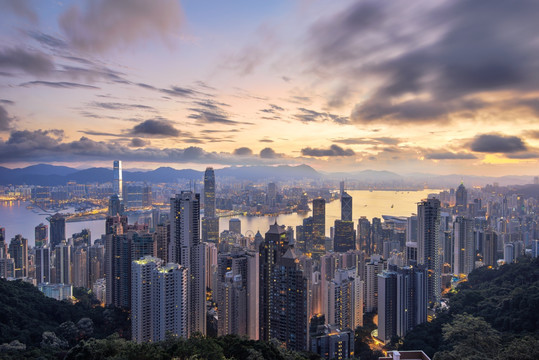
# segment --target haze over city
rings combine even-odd
[[[162,166],[203,170],[206,166],[296,164],[307,164],[320,171],[390,170],[399,173],[422,173],[501,176],[506,175],[536,175],[539,155],[539,80],[538,3],[534,1],[283,1],[197,1],[193,0],[49,1],[0,1],[0,165],[11,168],[43,163],[76,167],[110,166],[110,161],[121,157],[131,168],[152,169]]]

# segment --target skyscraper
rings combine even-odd
[[[59,213],[56,214],[49,218],[50,226],[50,237],[51,251],[64,240],[66,240],[66,232],[65,217]]]
[[[205,248],[201,243],[200,234],[200,195],[189,191],[183,191],[171,199],[170,228],[170,239],[168,252],[169,262],[177,263],[187,268],[188,274],[188,335],[192,334],[196,332],[206,334],[206,288],[204,272]]]
[[[115,216],[119,215],[122,216],[124,211],[124,207],[122,202],[118,194],[113,194],[109,199],[108,216]]]
[[[427,321],[427,309],[428,305],[427,296],[427,274],[424,268],[416,266],[401,267],[397,271],[397,304],[396,335],[402,338],[411,330],[416,326]]]
[[[355,250],[356,248],[355,234],[354,229],[354,225],[353,221],[335,220],[334,235],[334,252],[345,252],[349,250]]]
[[[475,252],[473,226],[473,220],[461,216],[457,216],[454,223],[453,228],[454,256],[454,268],[453,270],[454,274],[462,274],[467,275],[474,269],[475,259]]]
[[[131,292],[131,320],[132,340],[138,343],[152,341],[152,304],[152,271],[161,265],[162,261],[160,259],[149,256],[144,257],[133,261],[131,269],[131,281],[132,285]]]
[[[418,203],[418,254],[417,258],[418,264],[425,265],[428,273],[427,288],[429,305],[432,306],[440,301],[441,295],[441,247],[439,227],[440,225],[440,201],[437,199],[428,199]]]
[[[352,221],[353,216],[352,211],[353,206],[352,205],[352,198],[348,193],[344,192],[341,197],[341,220],[346,221]]]
[[[48,243],[48,226],[42,223],[41,223],[35,227],[35,246],[38,247],[45,245]]]
[[[390,340],[394,336],[396,336],[397,332],[397,276],[396,272],[390,271],[383,271],[382,273],[377,275],[378,285],[378,338],[386,342]]]
[[[328,319],[328,323],[332,325],[337,325],[339,329],[343,329],[348,328],[353,329],[363,325],[363,304],[364,300],[363,291],[364,284],[356,273],[356,269],[349,270],[337,269],[335,276],[329,283],[328,288],[329,293],[328,300],[328,308],[326,312]]]
[[[237,234],[241,235],[241,220],[237,218],[233,218],[229,220],[229,230]]]
[[[35,263],[36,265],[36,280],[37,284],[51,282],[50,265],[50,249],[49,245],[45,245],[41,247],[36,247]]]
[[[459,207],[459,206],[465,209],[467,205],[467,191],[462,182],[458,187],[456,191],[456,206]]]
[[[214,171],[212,167],[208,167],[205,172],[204,177],[204,216],[202,220],[202,241],[207,242],[219,243],[219,223],[218,218],[216,215],[216,204],[215,181]]]
[[[65,240],[55,247],[55,265],[56,279],[56,283],[61,284],[72,284],[71,258],[71,245],[66,244]]]
[[[122,170],[122,161],[116,159],[113,163],[113,193],[117,195],[121,201],[123,195],[123,191]]]
[[[316,239],[325,239],[326,234],[325,231],[325,200],[321,198],[313,199],[313,234]]]
[[[88,247],[79,247],[73,252],[72,267],[72,277],[73,285],[76,287],[90,288],[89,283]]]
[[[14,261],[14,277],[19,278],[28,277],[28,240],[22,237],[22,235],[18,234],[11,241],[9,245],[9,252],[10,256]]]

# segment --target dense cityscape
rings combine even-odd
[[[122,161],[114,161],[112,179],[96,186],[68,184],[64,188],[33,186],[26,191],[16,190],[23,200],[28,200],[28,208],[55,209],[73,201],[108,205],[103,234],[93,234],[87,229],[72,235],[66,234],[66,216],[59,212],[50,214],[47,224],[36,224],[34,247],[21,234],[7,240],[4,227],[0,228],[0,277],[10,280],[21,279],[38,287],[46,296],[61,300],[77,301],[72,288],[83,288],[98,300],[101,305],[130,310],[130,338],[137,343],[163,341],[169,336],[188,338],[198,333],[207,336],[239,335],[255,340],[276,340],[288,350],[313,352],[327,359],[354,358],[354,331],[363,325],[365,312],[375,314],[377,327],[371,334],[373,349],[384,350],[384,345],[397,342],[415,327],[433,319],[447,307],[447,296],[477,267],[495,268],[516,262],[523,256],[535,257],[539,255],[538,199],[494,186],[469,189],[463,184],[417,200],[417,213],[400,216],[384,215],[370,219],[353,212],[353,197],[347,193],[345,180],[336,188],[302,188],[284,183],[250,184],[232,190],[230,186],[221,186],[211,166],[204,173],[201,192],[182,190],[170,197],[168,206],[163,205],[163,189],[173,190],[178,184],[131,184],[122,182]],[[300,225],[274,224],[254,234],[244,234],[241,220],[232,216],[231,211],[246,211],[252,216],[270,216],[281,211],[312,212]],[[326,234],[326,202],[340,202],[340,216]],[[228,218],[228,229],[219,228],[219,216]],[[133,210],[141,222],[130,223],[127,214]]]

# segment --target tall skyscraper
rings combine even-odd
[[[241,220],[237,218],[233,218],[229,220],[229,230],[237,234],[241,235]]]
[[[352,197],[348,193],[344,192],[341,197],[341,220],[346,221],[352,221],[353,216],[352,211],[353,206],[352,205]]]
[[[56,283],[61,284],[72,284],[71,256],[72,249],[71,245],[69,245],[64,241],[55,247],[55,265],[56,279]]]
[[[486,266],[490,266],[492,267],[496,266],[497,254],[497,235],[494,231],[490,230],[485,232],[484,236],[483,253],[483,261]]]
[[[328,319],[328,323],[332,325],[337,325],[339,329],[343,329],[347,328],[354,329],[363,325],[363,308],[364,298],[363,293],[364,284],[356,273],[356,269],[348,270],[338,269],[333,279],[329,283],[328,288],[329,292],[328,301],[328,308],[326,312]]]
[[[387,343],[391,338],[397,334],[397,276],[396,272],[390,271],[383,271],[382,273],[377,275],[378,287],[378,338]]]
[[[8,249],[10,256],[14,261],[14,278],[20,278],[27,277],[29,268],[28,259],[28,239],[21,237],[23,236],[19,234],[12,238]]]
[[[356,245],[355,234],[353,221],[335,220],[334,235],[334,252],[345,252],[349,250],[356,250]]]
[[[36,271],[36,280],[37,284],[51,282],[51,276],[50,271],[51,267],[50,260],[50,248],[48,244],[41,247],[36,247],[35,251],[36,251],[35,257]]]
[[[131,292],[131,324],[132,340],[139,343],[152,341],[152,304],[152,271],[161,265],[162,260],[151,256],[147,256],[133,261],[131,269],[131,281],[132,285]]]
[[[441,298],[441,247],[439,227],[440,225],[440,201],[437,199],[428,199],[418,203],[418,254],[417,258],[418,264],[425,265],[428,273],[428,286],[427,290],[428,294],[429,305],[432,306],[439,302]]]
[[[313,229],[314,237],[318,239],[325,239],[326,234],[325,232],[326,228],[325,223],[325,200],[321,198],[313,199]]]
[[[170,236],[170,221],[165,224],[158,224],[155,229],[154,235],[155,252],[155,256],[161,259],[165,262],[168,261],[168,251]]]
[[[202,241],[207,242],[219,243],[219,221],[216,215],[216,203],[215,180],[214,171],[212,167],[208,167],[205,172],[204,177],[204,216],[202,220]]]
[[[94,284],[99,280],[97,279],[103,279],[105,276],[105,246],[101,244],[97,243],[88,248],[89,256],[88,255],[89,271],[89,287],[92,288]]]
[[[459,207],[459,206],[465,209],[467,205],[467,191],[462,182],[458,187],[456,191],[456,206]]]
[[[266,204],[270,207],[272,208],[276,206],[277,190],[276,184],[274,183],[268,183],[267,190]]]
[[[124,212],[124,206],[118,194],[113,194],[109,199],[108,216],[118,216],[118,215],[122,216]]]
[[[411,330],[416,326],[427,321],[427,310],[428,306],[427,293],[427,273],[424,268],[416,266],[408,266],[397,269],[397,304],[396,335],[402,338]]]
[[[90,288],[89,285],[88,247],[79,247],[73,252],[72,267],[72,277],[73,285],[76,287]]]
[[[40,247],[46,245],[48,242],[48,226],[42,223],[41,223],[35,227],[35,245],[36,247]]]
[[[453,226],[454,260],[453,274],[462,274],[467,275],[474,269],[475,261],[475,253],[473,225],[473,220],[461,216],[457,216]]]
[[[121,201],[123,194],[123,190],[122,169],[122,161],[116,159],[113,163],[113,193],[117,195]]]
[[[387,262],[381,258],[381,256],[377,254],[372,255],[370,260],[365,266],[365,311],[368,312],[376,311],[378,304],[379,289],[378,288],[378,279],[377,275],[381,273],[385,270],[387,266]]]
[[[370,222],[366,217],[362,216],[358,221],[357,239],[359,244],[359,249],[365,251],[368,255],[372,254],[371,249],[371,226]]]
[[[52,250],[63,241],[66,240],[66,226],[65,217],[57,212],[56,214],[49,218],[50,226],[50,238],[51,250]]]
[[[270,226],[270,229],[266,232],[264,242],[260,243],[259,254],[259,309],[259,339],[267,341],[270,339],[270,334],[271,326],[270,315],[273,304],[273,299],[271,296],[276,285],[274,278],[274,270],[279,260],[289,247],[285,229],[276,223]]]
[[[171,238],[169,244],[169,249],[168,254],[170,262],[177,263],[187,268],[188,272],[188,335],[192,334],[196,332],[206,334],[206,285],[204,273],[205,247],[201,244],[200,233],[200,195],[189,191],[183,191],[171,199],[171,210],[170,217],[171,221],[170,232]]]

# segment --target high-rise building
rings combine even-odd
[[[440,200],[432,198],[423,201],[418,204],[418,264],[425,265],[428,273],[428,286],[427,291],[428,293],[429,305],[432,306],[439,302],[441,298],[441,247],[439,227],[440,225]]]
[[[56,283],[61,284],[72,284],[72,278],[71,259],[72,247],[64,241],[55,247],[55,265]]]
[[[208,167],[205,172],[204,177],[204,216],[202,220],[202,242],[208,242],[219,243],[219,221],[216,212],[216,200],[215,177],[213,167]]]
[[[341,220],[344,221],[352,221],[353,217],[352,210],[353,209],[352,202],[352,197],[348,193],[344,192],[341,197]]]
[[[116,159],[113,163],[113,193],[117,195],[121,201],[123,194],[123,190],[122,169],[122,161]]]
[[[268,183],[267,190],[266,204],[270,207],[272,208],[276,206],[277,192],[277,188],[275,183]]]
[[[378,279],[377,275],[387,268],[387,262],[381,258],[381,256],[377,254],[371,255],[371,257],[369,262],[365,265],[365,311],[368,312],[376,311],[378,304],[378,297],[379,293],[378,288]]]
[[[325,239],[326,234],[325,229],[326,231],[325,220],[325,200],[321,198],[313,199],[313,230],[314,238],[319,239]]]
[[[334,235],[334,252],[344,252],[356,249],[356,243],[355,236],[354,225],[353,221],[335,220]]]
[[[459,207],[459,206],[463,208],[464,209],[466,209],[467,203],[467,191],[462,182],[457,189],[456,192],[456,206]]]
[[[497,235],[494,231],[490,230],[485,232],[484,236],[483,251],[483,262],[486,266],[490,266],[492,267],[496,266],[497,254]]]
[[[267,233],[266,231],[264,242],[261,243],[259,249],[259,313],[259,339],[267,341],[270,339],[271,324],[270,317],[271,310],[273,306],[273,299],[271,296],[276,285],[276,281],[274,281],[274,270],[279,260],[289,247],[285,229],[276,223],[271,226]]]
[[[97,243],[88,248],[88,259],[89,267],[88,265],[89,273],[89,288],[93,288],[93,286],[99,279],[103,279],[105,276],[105,246]]]
[[[515,248],[515,244],[513,243],[508,243],[504,245],[504,262],[507,264],[513,263],[516,259],[515,253],[516,254]]]
[[[45,245],[41,247],[36,247],[35,252],[36,252],[35,256],[36,272],[36,280],[37,284],[42,283],[47,283],[51,282],[51,276],[50,271],[51,267],[50,260],[50,249],[49,245]]]
[[[28,239],[21,237],[23,236],[19,234],[12,238],[8,249],[10,256],[14,261],[14,278],[23,278],[28,276],[29,265],[28,262]]]
[[[206,335],[206,285],[204,273],[205,269],[205,247],[201,244],[200,233],[200,195],[189,191],[183,191],[171,199],[171,210],[170,217],[171,221],[170,232],[171,237],[168,250],[169,262],[177,263],[187,268],[188,274],[188,335],[198,332]]]
[[[0,259],[7,258],[8,251],[8,247],[6,242],[5,233],[5,229],[4,227],[0,227]]]
[[[402,338],[411,330],[416,326],[427,321],[427,310],[428,306],[427,295],[427,274],[424,268],[416,266],[407,266],[397,270],[397,304],[396,335]]]
[[[48,242],[48,226],[42,223],[41,223],[35,227],[35,245],[36,247],[40,247],[46,245]]]
[[[270,300],[269,325],[269,335],[270,339],[276,339],[285,345],[287,349],[295,351],[303,351],[307,349],[308,341],[308,326],[309,322],[308,315],[310,306],[309,301],[309,283],[295,253],[293,248],[289,247],[287,251],[278,260],[276,265],[273,270],[273,279],[274,283],[269,294]]]
[[[118,194],[114,194],[109,198],[108,215],[113,217],[116,216],[122,216],[124,212],[124,206]]]
[[[160,266],[162,262],[160,259],[149,256],[144,257],[133,261],[131,269],[131,281],[132,285],[131,294],[131,324],[132,340],[139,343],[153,341],[152,316],[152,290],[152,286],[156,286],[152,282],[152,274],[153,270]]]
[[[467,275],[474,269],[475,261],[475,253],[473,225],[473,220],[461,216],[457,216],[454,223],[453,228],[454,256],[454,265],[453,270],[454,274],[462,274]]]
[[[348,328],[353,329],[363,325],[363,308],[364,298],[363,294],[364,288],[364,283],[360,279],[355,269],[348,270],[338,269],[333,279],[329,282],[328,289],[329,291],[327,315],[329,324],[335,325],[340,329]]]
[[[241,220],[237,218],[233,218],[229,220],[229,230],[237,234],[241,235]]]
[[[89,283],[89,270],[88,257],[89,255],[87,247],[77,247],[73,253],[72,270],[72,275],[73,285],[76,287],[90,288]]]
[[[354,357],[354,342],[355,332],[351,329],[340,329],[336,326],[326,325],[317,326],[316,332],[310,335],[311,339],[310,351],[319,355],[325,359],[348,359]]]
[[[365,251],[368,255],[372,254],[371,237],[371,225],[369,220],[365,216],[359,217],[358,224],[357,237],[358,241],[359,249]]]
[[[397,273],[392,271],[384,271],[377,275],[378,285],[378,338],[387,343],[393,337],[397,335]]]
[[[375,216],[372,220],[371,233],[371,253],[374,254],[382,254],[383,248],[383,240],[384,240],[382,232],[382,226],[381,219],[376,217]]]
[[[161,259],[165,262],[168,261],[168,251],[170,236],[170,221],[165,224],[158,224],[155,229],[154,235],[155,252],[155,256]]]
[[[66,226],[65,217],[57,212],[56,214],[49,218],[50,226],[50,238],[51,250],[55,250],[53,249],[62,242],[66,240]]]

